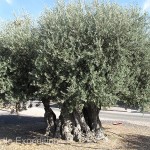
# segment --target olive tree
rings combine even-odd
[[[92,137],[98,139],[103,138],[104,136],[99,115],[102,106],[109,106],[120,99],[131,105],[138,103],[139,105],[149,101],[149,67],[150,62],[148,57],[150,48],[149,45],[149,17],[146,13],[142,13],[140,9],[136,7],[131,7],[127,8],[111,3],[102,3],[94,2],[92,5],[79,3],[63,4],[59,4],[53,9],[46,9],[40,18],[38,23],[39,35],[39,43],[38,56],[36,62],[36,77],[35,84],[38,88],[37,95],[41,96],[49,105],[49,99],[61,103],[61,114],[57,123],[51,109],[47,109],[50,118],[48,122],[49,123],[48,130],[50,135],[55,135],[55,131],[59,131],[59,125],[62,138],[67,140],[71,140],[73,139],[77,141],[87,138]]]
[[[36,37],[33,25],[31,20],[28,16],[24,15],[23,17],[19,17],[14,20],[5,23],[2,28],[0,36],[1,36],[0,42],[1,64],[1,68],[2,68],[0,76],[2,81],[1,84],[1,93],[3,101],[7,98],[7,101],[12,104],[17,103],[24,102],[24,103],[30,98],[33,96],[33,91],[35,91],[35,88],[31,85],[33,78],[32,80],[32,75],[29,73],[33,70],[36,54],[33,48],[36,48]]]
[[[36,25],[37,26],[33,26],[31,20],[27,17],[17,19],[8,23],[0,32],[0,66],[1,70],[0,75],[0,97],[3,101],[18,102],[26,101],[30,98],[35,98],[43,102],[45,110],[45,115],[48,125],[46,131],[47,134],[53,137],[60,137],[67,140],[73,140],[77,141],[88,140],[97,140],[105,137],[104,135],[99,115],[102,106],[110,106],[120,100],[129,105],[133,105],[137,104],[142,106],[150,103],[150,71],[149,67],[150,63],[150,21],[148,14],[144,13],[138,8],[133,6],[126,8],[117,4],[111,3],[99,3],[95,1],[91,4],[83,4],[79,1],[76,3],[70,3],[66,5],[62,3],[58,3],[56,7],[52,9],[47,9],[43,12]],[[58,120],[49,105],[50,100],[60,104],[61,108],[61,113]]]

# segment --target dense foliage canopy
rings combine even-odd
[[[35,57],[36,56],[35,51],[36,46],[34,45],[36,44],[35,39],[33,28],[31,22],[31,20],[26,16],[25,16],[21,18],[16,18],[16,20],[8,22],[5,24],[3,26],[0,33],[0,54],[1,60],[0,58],[1,63],[0,66],[2,67],[1,74],[0,74],[2,82],[1,83],[1,93],[2,97],[1,98],[7,102],[13,102],[24,101],[28,100],[26,96],[29,96],[30,90],[30,85],[32,80],[32,76],[30,74],[34,67]]]
[[[138,7],[132,7],[126,8],[117,4],[109,3],[99,3],[95,1],[93,4],[83,4],[79,2],[67,4],[59,3],[54,9],[46,9],[42,14],[38,21],[34,26],[29,17],[18,18],[5,24],[0,32],[0,99],[4,101],[26,101],[30,98],[35,98],[40,100],[44,98],[53,100],[61,103],[66,102],[69,110],[71,111],[75,108],[81,108],[88,103],[93,103],[97,105],[97,107],[113,105],[117,100],[121,100],[130,105],[142,105],[150,103],[150,22],[149,15],[142,12]]]

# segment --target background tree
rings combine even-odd
[[[3,80],[7,90],[10,93],[8,101],[11,103],[13,103],[26,102],[33,94],[32,90],[35,90],[31,86],[32,81],[32,77],[30,73],[34,67],[34,62],[36,54],[34,49],[36,46],[36,37],[34,33],[32,23],[29,17],[25,15],[23,17],[19,17],[12,21],[6,23],[1,32],[1,49],[0,47],[1,53],[1,60],[3,60],[4,64],[3,66],[5,73],[5,77],[2,72],[1,74],[4,78],[5,79],[1,78]],[[11,86],[7,86],[8,81]],[[2,87],[2,90],[4,90],[4,87]],[[6,99],[6,94],[5,97]]]

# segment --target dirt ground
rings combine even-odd
[[[46,125],[42,118],[36,117],[34,118],[26,118],[27,122],[26,121],[22,122],[18,122],[17,124],[13,122],[13,117],[11,122],[4,121],[0,123],[0,150],[124,150],[128,149],[137,150],[149,150],[150,148],[150,127],[146,127],[134,125],[126,123],[125,123],[118,125],[113,125],[113,122],[103,121],[103,126],[106,137],[107,136],[108,140],[102,140],[96,143],[87,143],[67,142],[62,140],[54,139],[47,139],[49,138],[43,136],[44,134]]]

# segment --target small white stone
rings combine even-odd
[[[104,137],[104,141],[106,142],[110,142],[109,141],[108,137]]]

